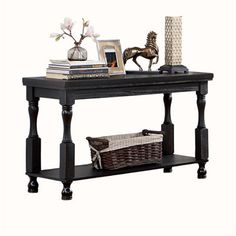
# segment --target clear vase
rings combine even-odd
[[[73,61],[86,61],[87,59],[87,50],[83,48],[76,44],[74,44],[76,45],[72,48],[68,50],[68,55],[67,53],[68,60]]]

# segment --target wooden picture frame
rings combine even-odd
[[[114,75],[125,74],[125,70],[122,53],[121,47],[120,40],[98,40],[97,42],[97,46],[99,58],[99,60],[105,61],[107,63],[110,75]]]

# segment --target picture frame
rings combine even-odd
[[[116,39],[112,40],[99,40],[97,41],[97,45],[99,60],[105,61],[107,64],[109,70],[109,74],[112,75],[117,75],[126,74],[125,69],[121,47],[120,40]]]

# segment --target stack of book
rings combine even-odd
[[[55,79],[63,79],[67,80],[85,78],[109,77],[109,73],[108,68],[106,63],[102,61],[94,61],[90,60],[84,61],[78,61],[58,60],[50,60],[46,73],[46,78]]]

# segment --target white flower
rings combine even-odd
[[[90,25],[87,29],[86,34],[85,32],[85,36],[90,37],[92,37],[94,34],[94,28],[91,26]]]
[[[94,30],[93,26],[88,26],[86,33],[84,35],[87,37],[91,37],[95,42],[96,40],[96,38],[100,36],[99,34],[95,33],[94,34]]]
[[[99,37],[101,35],[97,33],[96,33],[92,36],[95,38]]]
[[[101,35],[99,34],[94,34],[94,36],[92,38],[93,41],[96,42],[98,37]]]
[[[63,32],[66,28],[64,24],[62,22],[60,25],[61,30],[63,30]]]
[[[52,38],[58,37],[60,34],[58,33],[51,33],[50,36]]]
[[[74,24],[74,23],[71,18],[67,17],[64,19],[64,23],[61,24],[61,29],[64,30],[66,29],[70,31],[72,28]]]

